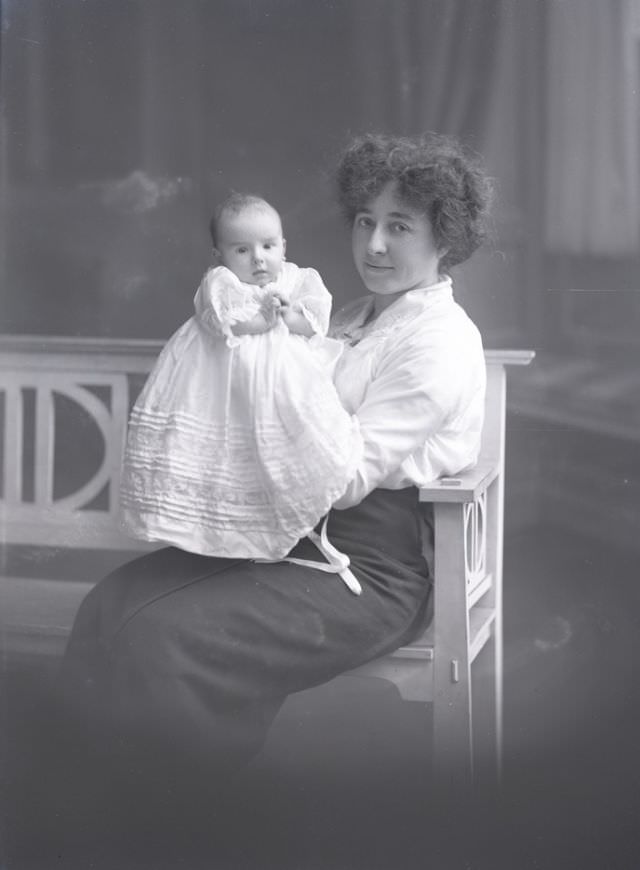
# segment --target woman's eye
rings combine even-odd
[[[396,223],[392,225],[392,230],[393,232],[401,234],[409,231],[409,227],[402,223]]]
[[[373,223],[372,219],[366,216],[360,216],[356,222],[358,227],[368,228],[372,227]]]

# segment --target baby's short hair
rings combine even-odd
[[[209,230],[212,241],[214,247],[217,247],[218,230],[221,220],[228,215],[237,215],[246,209],[254,207],[272,211],[278,216],[278,211],[262,197],[256,194],[234,191],[219,203],[212,216],[209,223]]]

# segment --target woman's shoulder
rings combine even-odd
[[[412,312],[412,316],[399,325],[389,344],[404,346],[408,349],[412,347],[422,347],[432,352],[436,351],[444,356],[458,354],[464,349],[465,353],[482,354],[482,338],[479,330],[473,321],[456,301],[450,299],[450,302],[434,308],[429,311],[417,308]]]
[[[483,360],[482,338],[477,326],[455,300],[450,292],[437,295],[417,293],[407,295],[403,305],[397,307],[395,311],[388,309],[388,316],[379,324],[377,337],[378,351],[380,359],[402,360],[406,358],[421,358],[430,363],[436,362],[447,367],[456,359],[481,364]]]
[[[466,332],[470,331],[477,332],[477,328],[462,306],[454,298],[451,279],[447,277],[432,288],[408,292],[397,308],[397,319],[415,330],[459,331]],[[389,314],[393,317],[395,306],[389,309]]]

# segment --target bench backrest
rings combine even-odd
[[[119,472],[129,410],[162,345],[156,341],[0,336],[0,471],[0,539],[5,543],[44,546],[130,550],[150,547],[121,534],[117,526]],[[483,441],[483,456],[494,458],[502,453],[504,417],[502,382],[504,363],[517,362],[518,351],[487,351],[488,370],[487,413]]]

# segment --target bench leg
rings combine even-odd
[[[488,569],[493,575],[493,584],[488,596],[488,603],[494,608],[495,616],[493,627],[493,663],[494,725],[495,743],[494,747],[496,779],[500,782],[502,775],[503,715],[503,588],[502,580],[503,568],[503,478],[501,474],[491,485],[487,494],[487,514],[489,518],[487,533],[487,557]]]
[[[434,607],[435,629],[434,686],[434,768],[439,779],[454,786],[471,784],[473,772],[471,673],[464,545],[464,504],[440,503],[434,506],[435,532],[435,573],[436,581]]]

